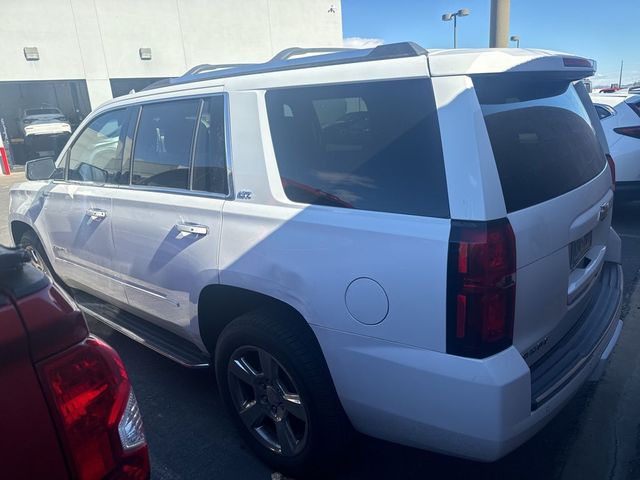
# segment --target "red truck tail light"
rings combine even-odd
[[[512,344],[515,304],[515,292],[516,254],[515,237],[507,218],[488,222],[458,221],[452,219],[448,264],[447,307],[447,353],[474,358],[484,358],[503,350]]]
[[[124,365],[115,351],[99,339],[90,337],[82,343],[39,365],[39,371],[44,388],[60,429],[65,452],[74,477],[84,480],[110,478],[143,480],[149,477],[148,451],[138,407]]]

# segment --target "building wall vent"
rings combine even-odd
[[[151,60],[152,58],[152,53],[151,48],[143,47],[144,48],[139,48],[139,55],[141,60]]]
[[[40,59],[39,52],[37,47],[24,47],[23,50],[24,55],[26,60],[29,61],[37,61]]]

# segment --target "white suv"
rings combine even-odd
[[[30,249],[35,261],[71,289],[85,312],[189,367],[215,366],[220,393],[249,444],[262,458],[288,473],[315,467],[344,451],[351,429],[391,441],[487,462],[504,456],[540,430],[587,380],[597,375],[619,337],[622,282],[619,238],[611,228],[612,180],[596,112],[580,79],[594,74],[591,60],[532,49],[431,51],[406,43],[310,56],[306,50],[287,50],[266,64],[243,66],[201,66],[167,84],[108,102],[85,119],[55,163],[42,158],[27,165],[28,181],[11,190],[10,222],[14,240]]]

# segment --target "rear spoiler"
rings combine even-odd
[[[594,75],[597,68],[596,62],[586,58],[564,53],[541,50],[517,49],[499,49],[430,51],[427,57],[431,76],[474,75],[516,73],[547,73],[554,78],[574,81]]]

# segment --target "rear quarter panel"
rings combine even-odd
[[[443,351],[445,347],[446,275],[450,220],[437,219],[292,203],[285,195],[280,180],[272,144],[262,92],[230,92],[232,147],[235,191],[251,190],[252,200],[235,199],[224,204],[220,255],[220,283],[237,286],[270,295],[292,305],[313,325]],[[346,306],[346,291],[353,281],[363,277],[375,280],[385,292],[377,291],[362,307],[371,314],[364,315],[371,325],[356,320]],[[262,139],[247,143],[246,138]]]

